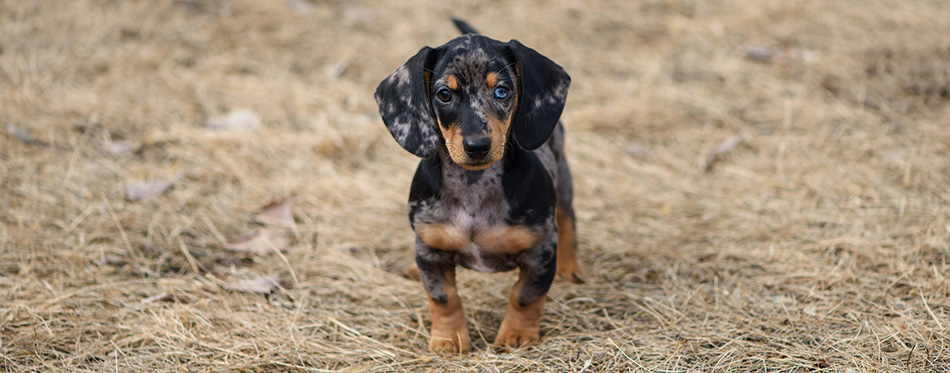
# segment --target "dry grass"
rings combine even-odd
[[[0,0],[0,126],[12,125],[48,145],[0,132],[0,361],[0,371],[201,371],[264,370],[435,371],[947,371],[950,367],[950,94],[950,4],[946,1],[713,1],[651,0],[602,2],[534,1],[455,6],[449,2],[268,2],[225,0],[129,1],[34,1]],[[421,286],[399,275],[412,261],[404,203],[416,159],[398,147],[381,125],[371,93],[377,82],[425,44],[437,45],[457,35],[446,18],[453,14],[464,16],[491,37],[520,39],[566,66],[574,81],[564,119],[569,129],[568,150],[575,172],[581,256],[592,282],[582,285],[555,284],[542,322],[543,344],[533,349],[499,356],[485,349],[496,333],[513,274],[460,273],[463,292],[477,351],[462,357],[437,358],[426,351],[428,317]],[[267,201],[292,195],[296,222],[293,245],[282,256],[245,256],[223,250],[224,242],[252,228],[252,213]],[[203,122],[242,107],[259,114],[263,124],[253,130],[212,130]],[[225,282],[282,274],[285,286],[268,295],[224,291]],[[140,202],[125,199],[125,186],[157,177],[173,181],[173,188],[160,197]],[[109,156],[99,149],[107,139],[141,143],[136,153]],[[738,134],[745,140],[706,165],[707,154]],[[766,64],[744,56],[753,47],[773,54]],[[165,300],[142,302],[164,292]]]

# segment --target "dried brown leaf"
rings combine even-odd
[[[28,145],[49,146],[49,143],[41,140],[36,139],[28,133],[18,128],[12,124],[8,123],[6,128],[8,133],[9,134],[15,137],[22,142]]]
[[[237,252],[244,252],[259,255],[267,255],[272,254],[276,251],[283,251],[289,246],[290,241],[284,229],[269,227],[262,227],[240,237],[233,242],[225,245],[225,249]]]
[[[884,152],[879,155],[881,159],[891,164],[898,166],[902,166],[906,163],[906,159],[905,155],[899,152]]]
[[[329,78],[334,80],[340,77],[346,70],[350,65],[350,59],[342,59],[335,64],[326,69],[326,73]]]
[[[148,304],[157,302],[176,303],[186,303],[190,301],[188,297],[186,296],[164,292],[145,298],[140,301],[141,304]]]
[[[344,15],[349,18],[355,21],[361,22],[365,22],[371,20],[373,16],[372,12],[366,8],[354,5],[349,3],[345,3],[342,10]]]
[[[162,301],[167,299],[170,298],[170,294],[166,293],[161,293],[144,299],[139,303],[143,304],[147,304],[152,303],[158,301]]]
[[[117,266],[126,264],[126,259],[125,257],[110,253],[105,253],[102,258],[96,261],[96,264],[101,266],[106,265]]]
[[[299,14],[308,14],[314,11],[315,6],[309,2],[302,0],[286,0],[286,6],[293,11]]]
[[[630,143],[624,149],[627,154],[636,158],[643,159],[648,157],[650,153],[646,148],[638,144]]]
[[[219,130],[253,130],[260,126],[261,120],[259,116],[253,111],[246,109],[235,109],[225,115],[212,118],[205,122],[205,126],[212,129]]]
[[[292,211],[292,200],[289,198],[272,202],[262,207],[259,213],[254,216],[254,220],[259,223],[269,226],[289,227],[294,225],[294,219]]]
[[[750,46],[745,49],[745,57],[750,60],[763,63],[771,63],[773,58],[773,52],[769,49],[765,47],[759,46]]]
[[[113,157],[118,157],[136,152],[141,146],[141,144],[133,141],[123,140],[118,141],[106,140],[99,144],[98,148],[100,152]]]
[[[732,137],[722,142],[707,155],[703,169],[705,171],[710,171],[716,161],[717,161],[725,154],[744,141],[744,136],[740,134]]]
[[[264,294],[272,292],[279,287],[282,280],[281,276],[274,275],[276,276],[268,276],[245,280],[235,281],[223,284],[222,287],[228,290],[234,291],[259,293]]]
[[[159,196],[165,193],[172,185],[171,181],[163,179],[152,179],[131,184],[126,187],[126,196],[129,200],[138,201],[145,201]]]

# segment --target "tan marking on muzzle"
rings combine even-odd
[[[454,123],[450,124],[447,128],[441,125],[439,121],[439,128],[444,138],[446,147],[453,162],[469,170],[480,170],[488,167],[488,165],[475,167],[469,165],[473,162],[464,151],[464,137],[461,133],[461,125]]]
[[[503,157],[511,124],[515,110],[513,109],[509,114],[507,118],[501,118],[491,115],[488,116],[488,122],[490,130],[490,136],[492,140],[492,146],[489,152],[488,157],[492,163],[499,160]]]

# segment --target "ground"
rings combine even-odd
[[[32,1],[0,0],[0,336],[0,371],[591,371],[950,371],[950,40],[950,4],[946,0],[796,1],[687,0],[430,2],[191,0],[139,1]],[[379,81],[425,45],[436,46],[458,35],[448,18],[462,16],[487,35],[502,40],[517,39],[563,65],[574,79],[562,119],[567,127],[567,154],[574,169],[580,257],[589,281],[582,285],[556,282],[548,298],[538,347],[499,355],[490,350],[515,273],[491,274],[460,271],[460,290],[472,326],[473,354],[439,357],[427,352],[428,317],[422,285],[403,276],[413,259],[405,204],[416,158],[396,145],[380,120],[372,94]],[[253,254],[227,244],[255,228],[281,235],[287,229],[254,223],[255,213],[268,203],[290,198],[290,240]],[[254,290],[238,282],[265,276],[280,276]],[[140,182],[153,180],[159,193],[143,195]]]

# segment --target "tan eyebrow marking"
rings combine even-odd
[[[498,82],[498,76],[495,72],[491,72],[486,75],[486,82],[489,88],[490,87],[494,87]]]

